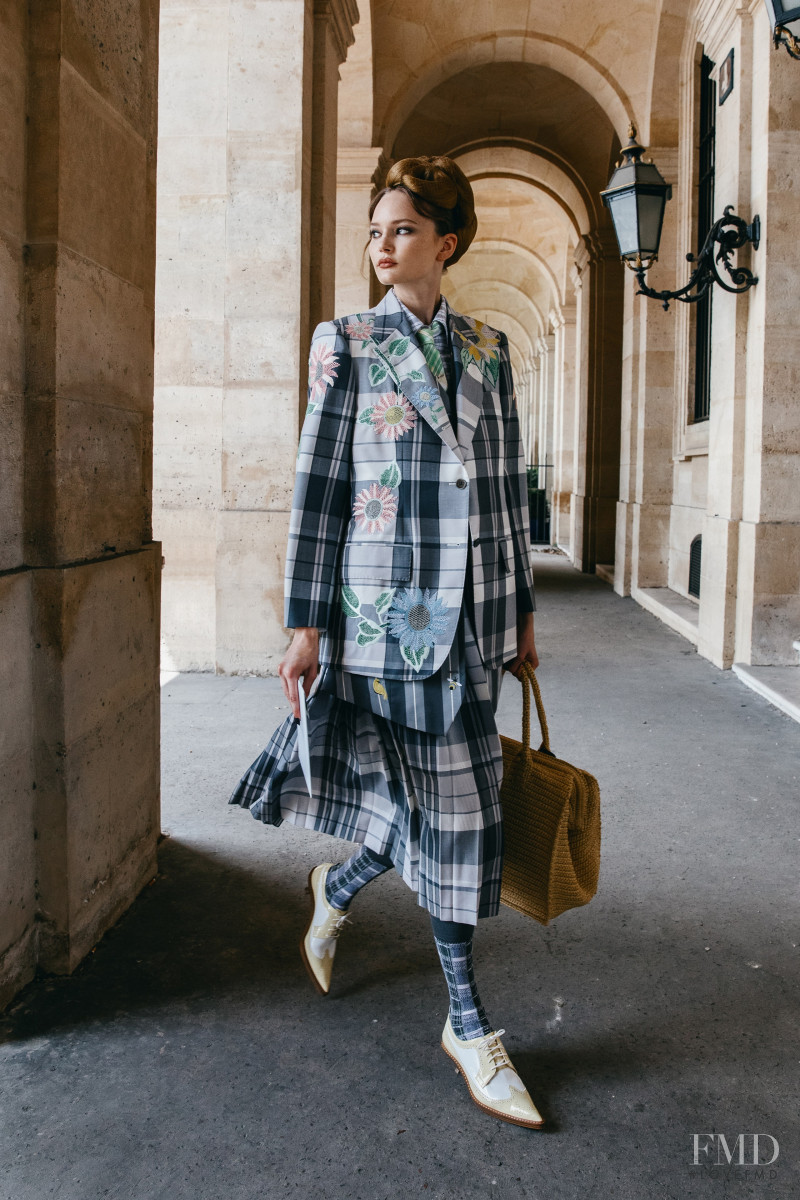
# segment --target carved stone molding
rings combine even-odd
[[[314,14],[315,18],[329,21],[340,64],[346,59],[348,47],[355,41],[354,26],[358,23],[359,15],[356,0],[314,0]]]

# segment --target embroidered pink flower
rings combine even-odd
[[[309,361],[309,402],[312,403],[323,396],[326,389],[336,378],[339,361],[329,346],[321,345],[312,348]]]
[[[353,508],[353,514],[360,529],[367,533],[382,533],[387,525],[394,521],[397,511],[397,500],[391,489],[372,482],[369,488],[363,490],[357,495]]]
[[[370,419],[375,428],[376,433],[386,438],[396,440],[413,427],[417,419],[417,413],[405,399],[393,392],[381,396],[373,408]]]
[[[348,335],[353,338],[358,338],[366,341],[371,337],[373,325],[371,321],[365,320],[361,320],[347,324],[344,329]]]

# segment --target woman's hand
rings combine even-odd
[[[304,691],[307,697],[319,672],[319,633],[316,628],[300,627],[295,629],[293,639],[285,655],[278,668],[278,674],[281,680],[284,693],[291,706],[294,717],[299,719],[300,715],[298,692],[298,679],[303,678]]]
[[[508,671],[515,675],[518,679],[522,679],[522,664],[529,661],[535,670],[538,666],[539,662],[535,644],[533,613],[518,614],[517,623],[517,654],[516,658],[504,666],[504,670]]]

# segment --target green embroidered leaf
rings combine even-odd
[[[407,337],[394,339],[388,346],[388,354],[393,357],[402,357],[408,349],[409,341]]]
[[[385,633],[385,628],[375,624],[367,619],[360,620],[358,628],[359,631],[356,640],[357,644],[362,646],[370,644],[380,639]]]
[[[408,373],[408,378],[412,380],[417,382],[424,381],[425,377],[424,373],[416,369]]]
[[[374,606],[379,616],[382,616],[385,611],[390,607],[396,589],[393,588],[381,593],[374,602]]]
[[[315,411],[317,407],[317,403],[311,402],[313,403],[308,403],[306,410],[306,414],[309,415]]]
[[[343,585],[341,590],[340,599],[341,607],[346,617],[357,618],[361,615],[360,606],[361,602],[356,592],[350,587]]]
[[[389,370],[385,364],[378,362],[370,365],[369,372],[370,383],[374,386],[376,386],[383,382],[389,375]]]
[[[482,360],[481,365],[483,372],[492,384],[496,384],[499,376],[499,358],[494,354],[490,357]]]
[[[359,422],[362,423],[369,424],[374,410],[374,406],[365,409],[360,413],[359,418]]]
[[[396,463],[390,465],[387,469],[382,472],[379,482],[383,486],[391,488],[395,488],[399,487],[401,480],[401,473]]]
[[[416,671],[419,671],[423,663],[428,656],[430,650],[430,646],[424,646],[415,651],[405,646],[401,645],[400,650],[402,658]]]

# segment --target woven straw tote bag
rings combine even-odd
[[[549,732],[538,682],[532,665],[524,663],[522,743],[501,735],[504,771],[501,793],[505,847],[500,902],[545,924],[568,909],[588,903],[597,890],[600,859],[600,797],[598,783],[592,775],[556,758],[550,750]],[[530,691],[534,694],[543,741],[538,752],[530,747]]]

